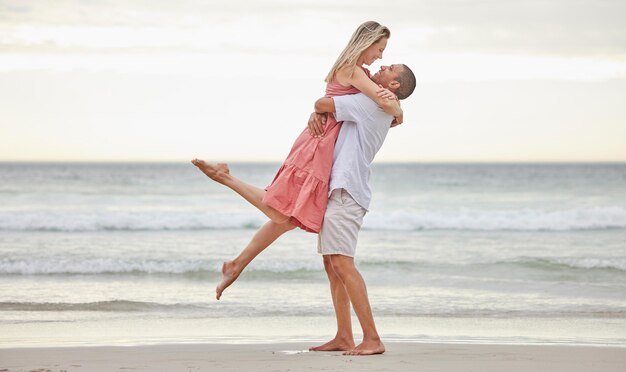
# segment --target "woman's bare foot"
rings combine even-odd
[[[358,356],[371,355],[382,354],[385,352],[385,348],[383,344],[380,340],[375,341],[373,340],[366,341],[365,339],[362,343],[352,350],[344,352],[343,355],[351,355]]]
[[[352,338],[340,338],[336,337],[328,342],[320,346],[314,347],[309,348],[309,351],[349,351],[355,349],[355,344]]]
[[[219,163],[215,164],[207,163],[203,160],[195,159],[190,162],[197,167],[206,175],[213,180],[219,183],[224,183],[227,176],[230,175],[228,165],[223,163]]]
[[[216,299],[219,300],[221,296],[223,291],[228,287],[237,279],[240,274],[239,269],[238,271],[233,262],[234,261],[223,262],[222,271],[222,277],[216,288]]]

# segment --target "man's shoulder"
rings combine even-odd
[[[363,93],[358,93],[354,94],[334,97],[335,102],[336,106],[337,104],[349,106],[353,106],[358,105],[363,109],[369,111],[373,110],[378,108],[376,102]]]
[[[357,94],[334,97],[335,101],[335,115],[338,121],[354,121],[359,123],[372,122],[380,123],[381,122],[391,121],[393,117],[386,113],[378,106],[376,102],[363,93],[357,93]]]

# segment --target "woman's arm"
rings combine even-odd
[[[337,77],[340,82],[345,85],[349,84],[353,86],[373,100],[387,113],[395,117],[402,116],[403,113],[397,100],[390,100],[386,98],[379,97],[377,93],[380,89],[378,85],[371,80],[362,69],[357,67],[351,77],[348,76],[348,72],[345,68],[337,72],[338,76]]]

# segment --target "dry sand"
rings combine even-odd
[[[626,348],[618,347],[519,345],[493,345],[390,343],[386,345],[388,350],[384,355],[364,357],[344,356],[337,352],[324,353],[302,351],[311,345],[300,343],[283,344],[184,344],[132,346],[64,347],[0,349],[0,371],[195,371],[507,371],[537,372],[542,371],[558,372],[593,371],[626,371]]]

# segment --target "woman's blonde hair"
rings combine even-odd
[[[337,71],[342,68],[351,68],[353,72],[359,57],[364,51],[384,37],[386,38],[390,38],[390,30],[386,27],[374,21],[367,21],[359,26],[352,36],[348,44],[338,58],[325,79],[325,82],[330,82]]]

